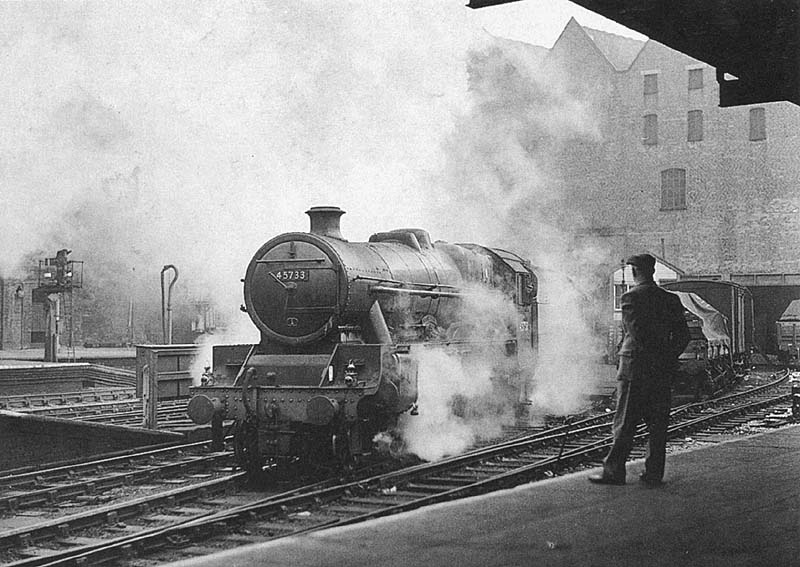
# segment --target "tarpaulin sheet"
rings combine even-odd
[[[702,331],[708,341],[710,346],[720,346],[724,345],[730,347],[731,342],[727,329],[727,321],[726,317],[705,301],[697,294],[689,292],[672,291],[670,292],[678,295],[685,309],[699,318],[702,324]]]

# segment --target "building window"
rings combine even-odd
[[[695,90],[703,88],[703,69],[690,69],[688,72],[688,90]]]
[[[687,141],[692,142],[703,141],[703,110],[694,110],[688,112],[687,119]]]
[[[644,116],[643,133],[643,143],[646,145],[656,145],[658,142],[658,123],[656,114],[649,114]]]
[[[760,107],[750,109],[749,116],[749,139],[752,141],[766,140],[766,123],[765,108]]]
[[[686,208],[686,169],[672,168],[661,171],[661,210],[680,210]]]
[[[658,93],[658,75],[654,73],[649,74],[644,75],[643,91],[644,95],[650,95]]]

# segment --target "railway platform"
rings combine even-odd
[[[740,567],[760,565],[785,566],[800,564],[800,424],[668,455],[665,485],[651,489],[637,482],[642,461],[629,462],[627,486],[598,486],[587,482],[588,470],[499,492],[434,506],[361,524],[254,545],[178,563],[182,566],[280,566],[309,567],[343,565],[355,567],[426,565],[431,566],[457,565],[467,567],[508,566],[666,566]]]

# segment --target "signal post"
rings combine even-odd
[[[38,285],[33,294],[41,296],[44,307],[45,329],[44,352],[44,362],[58,362],[59,336],[61,331],[62,307],[64,293],[72,294],[73,289],[82,287],[82,262],[67,259],[72,250],[60,249],[54,258],[46,258],[39,261]]]

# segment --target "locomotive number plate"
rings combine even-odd
[[[271,272],[274,278],[282,282],[309,282],[309,271],[306,269],[296,269],[294,270],[282,270]]]

